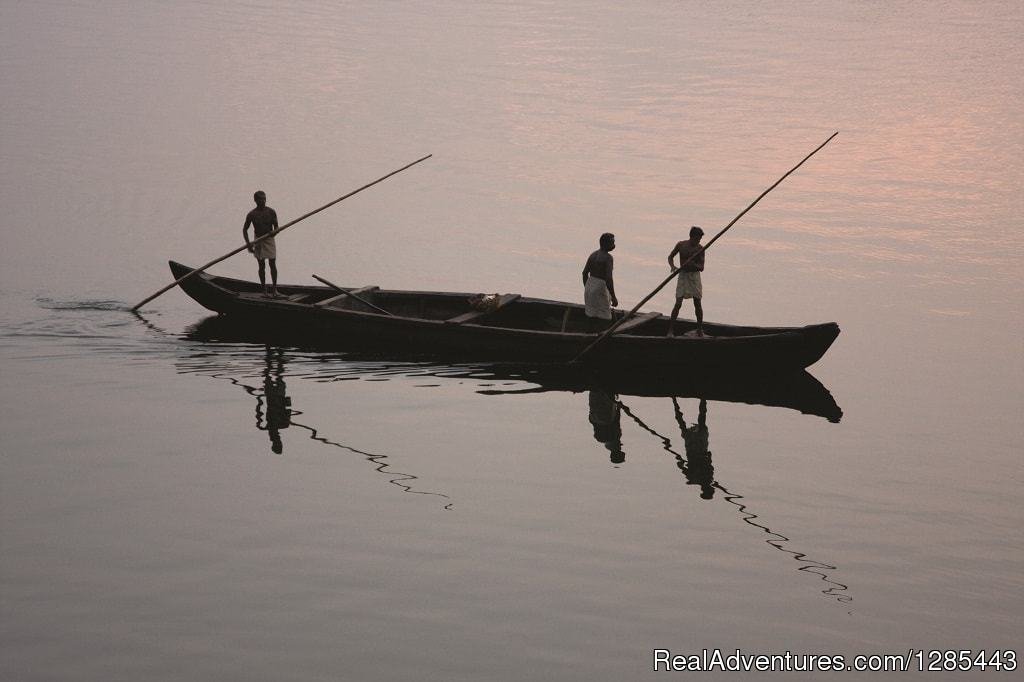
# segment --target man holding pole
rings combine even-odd
[[[674,258],[678,253],[680,260],[680,271],[678,276],[675,296],[676,300],[671,313],[671,319],[667,336],[674,337],[674,326],[684,298],[692,298],[694,302],[695,313],[697,322],[697,336],[703,337],[702,285],[700,273],[704,268],[704,249],[699,245],[704,232],[699,226],[691,226],[688,240],[678,242],[668,256],[668,262],[672,270],[676,269]]]
[[[253,226],[255,240],[271,232],[278,229],[278,219],[275,211],[266,205],[266,194],[261,189],[254,193],[255,208],[248,213],[243,227],[243,235],[248,249],[258,261],[258,272],[264,295],[267,294],[265,267],[265,260],[269,260],[272,280],[272,297],[278,297],[277,284],[278,275],[276,265],[276,245],[272,236],[255,243],[250,242],[248,231],[249,225]]]

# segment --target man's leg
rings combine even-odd
[[[269,259],[270,268],[272,281],[272,295],[277,296],[278,294],[277,287],[278,275],[276,265],[276,259]]]
[[[696,319],[698,324],[697,329],[697,336],[704,336],[703,329],[703,316],[702,303],[700,298],[694,298],[694,304]]]
[[[261,258],[262,259],[258,259],[258,271],[259,279],[263,289],[263,293],[266,294],[267,292],[266,281],[265,264],[265,260]]]
[[[667,336],[672,338],[674,335],[674,325],[681,307],[682,303],[682,299],[677,297],[675,303],[671,312],[671,318]]]

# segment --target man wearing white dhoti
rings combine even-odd
[[[669,255],[668,262],[672,270],[676,269],[674,257],[679,254],[681,270],[678,276],[676,291],[676,300],[671,313],[671,320],[667,336],[674,337],[674,324],[676,320],[684,298],[693,298],[697,325],[697,336],[703,336],[702,286],[700,273],[704,268],[704,248],[699,245],[704,232],[699,226],[692,226],[689,235],[690,239],[678,242]]]
[[[273,235],[255,243],[251,242],[248,235],[249,226],[253,225],[254,235],[257,239],[279,228],[276,212],[266,205],[266,194],[261,190],[254,193],[254,200],[257,206],[248,213],[243,228],[243,235],[249,251],[254,255],[258,262],[258,275],[263,288],[263,294],[267,294],[265,271],[265,261],[269,259],[272,281],[272,295],[278,297],[277,287],[276,248]]]
[[[607,320],[612,320],[611,307],[619,305],[614,291],[613,274],[613,258],[610,253],[615,247],[615,236],[610,233],[603,233],[599,241],[600,248],[591,253],[582,272],[582,276],[584,285],[585,313],[588,318]]]

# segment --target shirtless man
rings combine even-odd
[[[697,324],[697,336],[704,336],[703,328],[702,289],[700,273],[704,268],[704,252],[699,244],[704,232],[699,226],[691,226],[688,240],[678,242],[669,255],[668,260],[671,269],[675,270],[674,257],[678,254],[680,258],[680,264],[682,268],[678,276],[676,292],[676,300],[671,313],[671,319],[667,336],[674,337],[674,326],[684,298],[693,298]],[[696,253],[690,263],[685,262]]]
[[[610,253],[615,247],[615,236],[610,233],[605,233],[600,236],[599,249],[591,253],[582,272],[582,277],[585,289],[585,313],[588,318],[607,320],[612,320],[611,307],[619,305],[614,291],[613,274],[613,258]]]
[[[258,238],[278,228],[278,219],[275,211],[266,205],[266,194],[261,190],[254,193],[254,200],[257,206],[247,214],[243,228],[243,235],[249,251],[253,254],[258,261],[258,272],[264,295],[267,294],[265,271],[265,260],[269,260],[272,280],[272,297],[278,297],[277,284],[278,275],[276,265],[276,249],[274,236],[254,244],[249,240],[248,229],[251,224],[254,230],[254,238]]]

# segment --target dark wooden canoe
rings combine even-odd
[[[244,324],[322,348],[392,350],[470,359],[569,361],[595,337],[595,330],[579,304],[510,295],[501,296],[498,310],[475,311],[470,299],[480,294],[386,290],[373,287],[343,289],[392,314],[383,314],[354,298],[323,286],[279,285],[280,299],[263,296],[259,283],[198,273],[179,286],[204,307]],[[676,321],[676,338],[667,338],[669,319],[658,313],[643,313],[622,325],[617,332],[585,356],[588,363],[621,368],[646,366],[691,373],[779,373],[804,369],[820,359],[840,333],[836,323],[794,327],[752,327],[705,323],[705,338],[690,335],[696,323],[687,319]],[[172,261],[170,267],[175,279],[185,275],[192,268]]]

